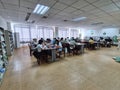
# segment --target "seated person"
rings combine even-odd
[[[73,37],[72,38],[69,43],[70,45],[75,46],[76,43]]]
[[[41,62],[40,58],[42,49],[42,43],[39,41],[38,45],[34,48],[33,56],[34,54],[34,56],[37,60],[38,64],[42,63]]]
[[[53,40],[51,42],[52,45],[55,45],[57,39],[55,38],[53,38]]]
[[[62,45],[61,40],[56,40],[56,44],[55,44],[57,48],[58,48],[57,53],[59,53],[59,57],[60,57],[62,50]]]
[[[36,38],[34,38],[33,41],[29,42],[31,43],[29,44],[33,46],[36,47],[38,43]]]
[[[38,43],[37,44],[37,39],[35,38],[34,37],[33,41],[30,42],[30,44],[28,44],[30,51],[30,56],[32,56],[33,51],[35,47],[36,47]]]
[[[91,49],[95,49],[94,41],[92,37],[90,37],[89,42],[89,48]]]
[[[94,44],[94,41],[92,37],[90,37],[89,42],[90,44]]]
[[[105,41],[103,37],[100,37],[100,41],[99,39],[100,43],[100,44],[102,47],[105,46]]]
[[[112,39],[111,41],[110,37],[108,37],[105,39],[105,43],[107,47],[111,47]]]

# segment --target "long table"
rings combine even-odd
[[[84,53],[84,49],[85,43],[77,43],[74,45],[79,46],[80,46],[80,49],[81,53]]]
[[[57,48],[48,48],[41,51],[45,51],[50,50],[51,52],[51,60],[50,58],[49,62],[53,62],[56,61],[56,52]]]

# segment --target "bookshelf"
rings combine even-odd
[[[5,30],[5,39],[6,45],[7,55],[10,56],[13,54],[14,46],[13,37],[13,33],[11,31]]]
[[[5,32],[3,28],[0,27],[0,86],[1,84],[3,79],[6,69],[8,62],[7,53],[6,48],[5,37],[5,33],[3,32]]]

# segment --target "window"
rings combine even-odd
[[[51,38],[52,40],[53,36],[53,28],[49,27],[39,26],[37,27],[38,33],[38,38],[45,38],[43,39]]]
[[[67,28],[58,28],[58,37],[61,37],[59,38],[63,37],[64,38],[69,37],[69,32]]]
[[[39,26],[33,25],[34,26],[26,25],[17,24],[13,26],[16,28],[14,28],[14,32],[18,32],[20,37],[20,42],[26,41],[30,41],[34,38],[37,38],[39,40],[41,38],[47,39],[48,38],[52,39],[53,37],[53,29],[54,28],[50,27]]]
[[[44,38],[44,34],[43,27],[42,26],[38,26],[37,29],[37,37],[38,39],[43,38]]]
[[[44,37],[45,39],[49,38],[52,39],[53,37],[53,28],[49,27],[44,27]]]
[[[38,38],[37,34],[38,34],[36,27],[37,26],[31,26],[30,29],[31,36],[31,40],[34,38]]]
[[[30,41],[30,34],[29,27],[27,26],[20,25],[16,25],[14,29],[15,29],[14,32],[18,32],[20,37],[20,42],[26,41]]]
[[[79,33],[77,29],[71,29],[70,32],[70,37],[75,37],[73,38],[79,37]]]
[[[22,30],[22,40],[25,41],[30,41],[30,36],[29,27],[23,27],[21,28]]]

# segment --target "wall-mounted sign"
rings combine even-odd
[[[104,32],[103,35],[106,35],[106,32]]]

